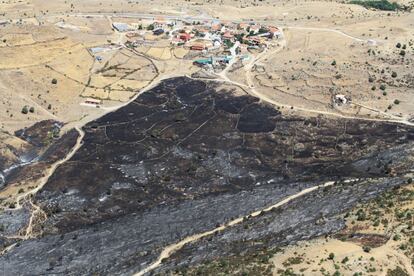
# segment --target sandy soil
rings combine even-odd
[[[319,275],[323,272],[332,274],[337,271],[342,275],[353,275],[357,272],[370,275],[387,275],[388,271],[400,267],[410,275],[414,275],[412,263],[413,253],[409,240],[412,240],[412,232],[409,227],[412,220],[401,215],[413,210],[414,204],[411,196],[414,188],[412,184],[394,191],[392,191],[377,199],[365,204],[361,204],[345,215],[346,227],[342,232],[343,238],[339,239],[334,237],[324,238],[302,242],[296,245],[287,247],[273,257],[274,269],[274,275],[280,275],[283,271],[300,272],[306,275]]]

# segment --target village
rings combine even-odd
[[[245,60],[249,59],[251,54],[257,53],[270,46],[276,40],[282,37],[282,32],[278,27],[261,25],[253,22],[246,23],[224,22],[217,20],[191,21],[184,20],[168,20],[162,17],[152,19],[140,19],[138,23],[129,23],[114,22],[112,25],[114,30],[125,35],[126,40],[124,44],[130,48],[137,48],[141,46],[180,48],[184,49],[188,51],[186,57],[194,57],[193,63],[204,68],[215,72],[219,72],[225,68],[230,61],[234,61],[238,58]],[[101,58],[97,56],[98,61]]]

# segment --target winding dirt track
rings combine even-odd
[[[49,170],[48,170],[47,174],[40,179],[40,183],[34,188],[20,195],[16,198],[16,207],[15,209],[21,208],[21,206],[20,202],[28,196],[36,193],[46,184],[48,180],[59,166],[64,163],[72,157],[82,145],[82,141],[84,136],[84,133],[82,129],[78,127],[75,127],[79,134],[79,136],[76,143],[69,153],[62,159],[53,164]]]
[[[284,49],[287,45],[287,41],[283,40],[277,48],[269,52],[267,48],[255,58],[250,61],[244,68],[247,85],[242,84],[229,79],[226,75],[226,70],[222,73],[216,75],[220,77],[217,81],[227,82],[236,85],[245,89],[251,95],[256,97],[265,102],[278,106],[285,106],[286,104],[276,101],[272,99],[260,92],[256,90],[254,83],[252,79],[252,68],[257,64],[263,60],[279,52]],[[339,113],[305,108],[296,106],[293,106],[295,110],[312,113],[348,119],[384,122],[397,123],[409,126],[414,126],[414,122],[411,122],[406,119],[399,118],[399,117],[384,113],[384,112],[371,108],[371,110],[377,112],[382,115],[389,117],[387,118],[372,118],[360,117],[348,115],[344,115]],[[310,28],[302,27],[288,27],[294,29],[305,29],[323,31],[328,31],[340,34],[359,42],[366,41],[349,35],[348,35],[340,31],[333,29]],[[368,108],[368,107],[363,106],[364,108]]]
[[[152,271],[161,265],[162,261],[168,258],[175,252],[181,249],[185,245],[196,241],[207,236],[213,235],[217,232],[222,231],[232,226],[239,224],[245,220],[245,216],[233,220],[224,225],[218,227],[209,231],[208,231],[190,236],[174,244],[169,245],[163,249],[159,256],[157,260],[146,268],[134,274],[134,276],[141,276]],[[336,183],[332,181],[319,185],[305,189],[295,194],[290,196],[279,202],[264,209],[253,212],[248,216],[252,217],[256,217],[263,212],[267,212],[271,211],[288,203],[293,200],[316,190],[322,188],[334,185]]]

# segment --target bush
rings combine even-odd
[[[397,48],[401,48],[401,43],[397,43],[396,46]]]
[[[394,99],[394,104],[398,105],[400,102],[397,98],[395,101]]]
[[[364,252],[369,253],[371,251],[371,247],[367,246],[364,246],[363,249]]]
[[[333,260],[335,257],[334,253],[330,253],[328,257],[329,260]]]
[[[335,60],[333,61],[332,61],[331,65],[333,66],[337,66],[335,65],[337,64]]]
[[[55,85],[57,84],[57,79],[53,78],[55,79],[52,79],[51,83]]]
[[[380,87],[380,89],[384,91],[386,88],[387,87],[383,84],[381,84]]]
[[[396,72],[392,72],[391,76],[394,78],[396,78],[397,77],[397,73]]]
[[[406,53],[405,50],[401,50],[400,53],[401,56],[405,56]]]
[[[29,111],[30,113],[34,113],[35,110],[34,107],[30,107]]]
[[[23,114],[28,114],[29,110],[27,106],[24,106],[21,111]]]

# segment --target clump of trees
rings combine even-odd
[[[370,8],[387,11],[392,11],[401,10],[404,8],[395,2],[392,2],[392,3],[387,0],[354,0],[349,3],[354,4],[360,5],[366,8]]]

